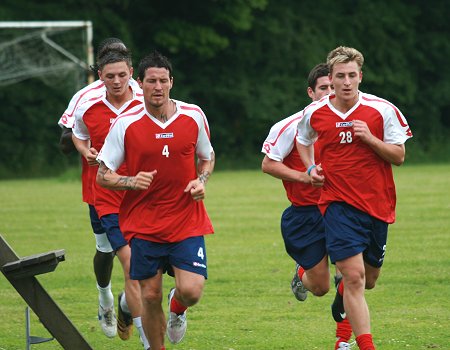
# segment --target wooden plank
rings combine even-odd
[[[4,272],[2,267],[2,272],[8,280],[38,317],[45,327],[64,349],[92,350],[92,348],[50,296],[35,277],[31,276],[20,278],[15,278]],[[0,234],[0,268],[6,264],[21,260]]]

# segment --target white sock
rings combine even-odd
[[[141,317],[140,316],[138,317],[133,318],[133,323],[138,330],[139,332],[141,341],[144,347],[144,349],[149,349],[150,347],[150,345],[145,335],[142,325]]]
[[[104,308],[110,308],[114,306],[114,297],[111,290],[111,282],[105,287],[100,287],[97,283],[97,288],[99,292],[99,301],[100,305]]]
[[[122,311],[127,312],[125,313],[131,314],[130,310],[129,309],[127,304],[125,291],[124,291],[122,296],[121,299],[120,304]]]

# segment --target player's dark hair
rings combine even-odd
[[[99,70],[103,69],[105,65],[113,63],[122,62],[126,62],[129,67],[133,66],[132,65],[131,52],[127,49],[123,47],[119,47],[115,48],[111,48],[103,51],[101,55],[98,56],[97,65]]]
[[[138,76],[141,81],[143,81],[145,76],[145,71],[149,68],[153,67],[160,68],[166,68],[169,72],[169,77],[172,78],[172,66],[168,58],[163,55],[157,51],[153,51],[153,52],[143,58],[140,62],[138,68]]]
[[[97,53],[96,60],[98,61],[100,56],[104,56],[105,52],[110,49],[121,48],[126,48],[126,47],[122,40],[118,38],[110,37],[111,38],[107,38],[100,42],[97,49]],[[91,65],[90,68],[96,74],[99,68],[96,62],[95,64]]]
[[[329,75],[329,69],[327,64],[325,63],[321,63],[317,65],[310,71],[310,72],[308,76],[308,87],[309,87],[313,90],[315,90],[318,78]]]

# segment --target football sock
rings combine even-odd
[[[369,332],[368,334],[362,334],[356,337],[356,339],[358,346],[360,350],[376,350],[375,347],[373,343],[372,336]]]
[[[100,287],[97,283],[97,288],[99,292],[99,301],[100,305],[104,308],[109,308],[113,307],[114,303],[114,297],[111,290],[111,282],[105,287]]]
[[[341,342],[349,342],[350,339],[352,334],[352,329],[350,324],[347,318],[346,318],[341,322],[336,322],[336,339],[335,349],[338,349],[340,341]]]
[[[183,313],[186,309],[187,311],[187,307],[181,304],[175,297],[172,297],[170,305],[170,311],[175,313],[179,315]]]
[[[129,309],[127,304],[125,291],[124,291],[120,301],[120,306],[122,310],[123,311],[129,314],[131,314],[130,310]]]
[[[342,282],[340,282],[337,290],[340,295],[343,296],[344,290],[344,284],[342,280],[340,281]]]
[[[144,349],[146,349],[150,348],[150,345],[146,337],[144,330],[143,330],[141,317],[140,316],[138,317],[133,318],[133,323],[137,329],[138,329],[141,341],[144,347]]]
[[[300,265],[297,271],[299,277],[302,282],[302,278],[305,272],[304,268],[301,266]]]

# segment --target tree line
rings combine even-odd
[[[450,161],[450,105],[449,84],[450,30],[448,5],[445,0],[422,1],[418,0],[343,0],[339,1],[253,0],[166,1],[122,0],[107,1],[89,0],[44,1],[39,3],[21,0],[4,0],[0,5],[0,20],[92,20],[94,30],[94,46],[107,37],[120,37],[133,52],[134,67],[148,53],[155,49],[169,57],[174,66],[174,86],[171,97],[201,106],[209,120],[213,145],[216,151],[218,168],[256,167],[262,158],[260,150],[271,124],[305,107],[309,102],[306,92],[308,71],[317,63],[325,61],[328,52],[339,45],[353,46],[365,55],[361,90],[387,99],[398,107],[407,118],[415,137],[407,143],[407,162]],[[2,131],[0,161],[0,178],[54,175],[77,163],[78,156],[66,157],[57,150],[60,130],[56,123],[74,92],[85,83],[81,78],[79,86],[69,85],[48,86],[33,78],[0,89],[0,127]]]

